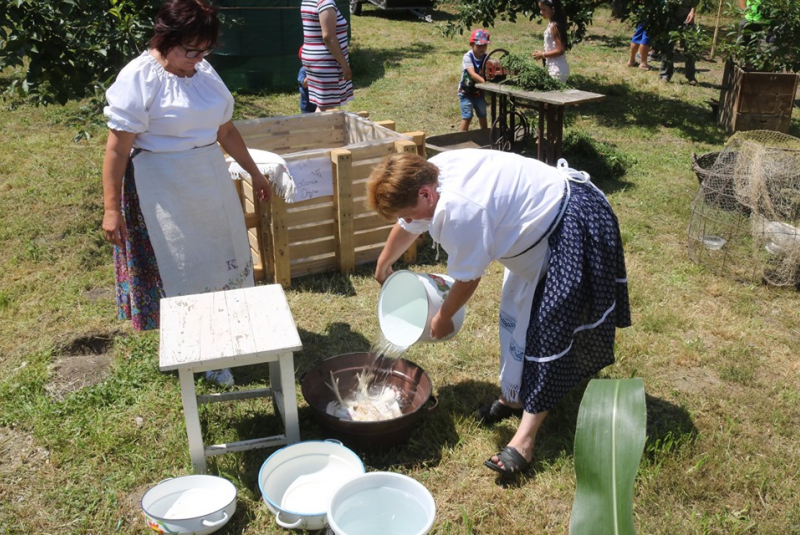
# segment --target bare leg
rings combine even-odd
[[[639,68],[645,69],[649,70],[648,57],[649,52],[651,47],[643,44],[639,46],[639,53],[641,58]]]
[[[488,127],[487,118],[485,117],[478,117],[479,121],[480,128],[483,129],[487,129]]]
[[[537,433],[547,414],[547,410],[539,413],[532,413],[524,412],[517,430],[508,445],[517,450],[529,463],[533,458],[533,448]],[[492,456],[491,461],[502,467],[502,463],[496,456]]]
[[[462,119],[460,127],[460,131],[468,131],[471,120],[472,119]]]
[[[638,48],[639,50],[639,45],[635,43],[631,42],[630,49],[630,57],[627,66],[632,67],[636,66],[636,58],[635,58]]]

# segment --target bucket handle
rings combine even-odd
[[[437,397],[432,395],[431,395],[426,403],[426,404],[431,401],[433,402],[433,405],[427,408],[428,411],[431,412],[435,410],[438,406],[439,405],[439,401]]]
[[[343,444],[340,440],[329,438],[327,439],[325,439],[324,442],[332,443],[337,445],[342,446]]]
[[[303,518],[298,519],[295,523],[290,523],[282,521],[280,517],[281,511],[276,514],[276,523],[280,526],[286,529],[294,529],[300,527],[304,520]]]
[[[202,524],[206,527],[213,527],[218,526],[223,524],[228,521],[228,516],[227,512],[223,511],[223,516],[220,520],[214,521],[213,522],[206,519],[202,519]]]

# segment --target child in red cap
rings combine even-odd
[[[462,119],[459,131],[467,131],[474,113],[478,117],[480,128],[487,129],[487,107],[485,97],[482,91],[476,88],[474,84],[486,82],[481,74],[484,61],[486,57],[486,52],[490,37],[488,32],[483,29],[476,29],[471,32],[470,41],[471,50],[464,54],[462,61],[462,74],[458,91]]]

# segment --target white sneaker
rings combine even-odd
[[[211,370],[205,372],[205,379],[210,382],[215,383],[221,386],[226,387],[230,387],[234,385],[234,379],[231,370],[228,368],[218,370]]]

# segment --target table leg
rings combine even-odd
[[[284,411],[284,422],[286,435],[288,444],[299,442],[300,438],[298,412],[296,394],[293,356],[292,352],[282,353],[279,359],[280,365],[280,381],[281,381]]]
[[[554,165],[561,158],[562,154],[563,128],[564,106],[558,106],[557,110],[556,119],[556,135],[554,151]]]
[[[179,376],[181,393],[191,461],[195,474],[204,474],[206,471],[206,466],[205,449],[203,444],[194,379],[194,375],[191,369],[179,369]]]
[[[546,144],[545,133],[545,104],[540,102],[538,112],[537,146],[537,160],[545,162],[545,148]]]

